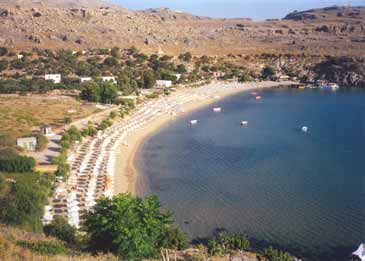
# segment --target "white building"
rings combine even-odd
[[[47,74],[44,76],[45,80],[49,80],[54,82],[52,83],[58,84],[56,83],[61,83],[61,74]]]
[[[18,59],[22,59],[24,56],[22,54],[18,54],[17,57]]]
[[[89,81],[93,80],[92,79],[91,77],[79,77],[80,82],[83,83]]]
[[[115,84],[117,83],[116,77],[112,76],[103,76],[105,77],[101,77],[101,78],[103,82],[110,81]]]
[[[35,137],[26,137],[24,138],[18,138],[17,141],[17,146],[26,150],[30,151],[34,151],[36,150],[37,142],[37,138]]]
[[[52,132],[52,130],[51,126],[47,125],[45,125],[41,127],[41,132],[44,136],[48,137],[56,135]]]
[[[156,83],[156,87],[159,88],[167,88],[172,86],[172,81],[168,80],[157,80]]]
[[[175,74],[175,76],[177,79],[177,81],[179,81],[182,75],[180,74]]]

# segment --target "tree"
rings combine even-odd
[[[186,62],[190,62],[192,59],[192,54],[189,52],[187,52],[183,54],[180,54],[179,59],[184,61]]]
[[[6,70],[8,67],[8,62],[6,61],[0,61],[0,72]]]
[[[118,60],[114,57],[109,57],[104,60],[104,65],[109,66],[107,67],[112,67],[118,65]]]
[[[220,229],[213,238],[208,241],[208,252],[212,255],[220,255],[232,250],[238,250],[245,251],[250,250],[250,244],[246,236],[242,235],[231,235],[227,234],[225,230],[221,231]]]
[[[43,230],[46,235],[54,237],[58,239],[66,242],[72,245],[76,243],[76,235],[77,229],[74,227],[68,224],[68,223],[64,218],[60,217],[56,217],[51,224],[44,226]]]
[[[102,82],[100,86],[100,101],[101,103],[110,104],[115,102],[118,97],[118,89],[117,85],[110,82]]]
[[[271,77],[275,75],[275,69],[269,66],[265,66],[267,67],[264,67],[261,73],[261,74],[264,80],[265,79],[270,79]]]
[[[48,141],[47,137],[46,137],[42,134],[38,134],[37,137],[37,141],[36,150],[38,151],[42,151],[47,147]]]
[[[117,58],[119,58],[119,54],[120,50],[118,47],[114,47],[111,49],[111,53],[112,57]]]
[[[81,89],[80,98],[84,100],[86,100],[90,102],[96,102],[96,103],[100,101],[100,89],[98,85],[98,84],[93,81],[86,81],[88,82],[84,82],[81,86]]]
[[[3,191],[0,191],[0,222],[7,224],[21,227],[27,230],[39,232],[41,231],[41,219],[43,215],[44,205],[46,204],[52,182],[50,179],[51,175],[42,175],[38,173],[28,173],[25,175],[18,175],[14,174],[16,181],[15,183],[11,183],[7,182],[1,185]]]
[[[4,56],[4,55],[8,54],[8,49],[4,47],[0,47],[0,56]]]
[[[156,80],[154,75],[152,71],[146,71],[143,75],[143,79],[144,85],[143,87],[147,89],[153,88],[156,83]]]
[[[3,150],[1,151],[0,160],[0,172],[19,173],[21,173],[32,172],[36,162],[34,158],[30,157],[17,155],[14,151],[10,150]]]
[[[187,70],[184,64],[179,64],[177,67],[177,72],[181,74],[188,72],[187,71]]]
[[[164,242],[173,221],[171,213],[165,213],[160,210],[160,204],[156,196],[147,197],[143,199],[133,197],[127,194],[120,194],[111,199],[104,198],[98,201],[92,212],[88,214],[85,224],[85,228],[89,235],[90,239],[90,249],[96,251],[111,252],[118,255],[122,259],[128,260],[155,257],[159,254],[161,248],[166,247],[170,247],[170,242]],[[181,247],[180,243],[173,241],[174,247]],[[178,239],[175,235],[173,238]]]
[[[263,254],[263,255],[267,260],[278,261],[294,261],[295,259],[289,253],[274,249],[270,246],[270,247],[264,249]]]

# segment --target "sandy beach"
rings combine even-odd
[[[171,94],[171,96],[185,95],[193,92],[196,97],[196,99],[181,104],[181,112],[176,115],[165,113],[158,116],[149,122],[142,128],[135,130],[127,139],[128,146],[121,146],[121,147],[117,154],[115,165],[115,175],[114,192],[115,194],[124,193],[130,193],[135,195],[135,187],[138,176],[138,172],[134,163],[135,156],[140,146],[143,144],[144,140],[152,135],[167,122],[177,119],[180,115],[188,113],[194,110],[208,105],[218,100],[241,92],[258,90],[262,89],[294,84],[294,82],[258,82],[256,83],[215,83],[196,88],[181,88]],[[214,94],[207,95],[206,91],[210,88],[214,88]],[[217,90],[217,86],[219,86],[225,87]]]

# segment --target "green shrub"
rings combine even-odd
[[[238,250],[245,251],[250,250],[250,245],[249,241],[246,236],[242,235],[232,235],[228,234],[223,231],[218,233],[213,237],[213,239],[208,240],[208,250],[209,254],[213,255],[221,255],[233,250]]]
[[[274,261],[293,261],[296,259],[288,253],[280,250],[277,250],[270,246],[263,251],[263,255],[267,260]]]
[[[48,140],[43,134],[38,134],[37,137],[37,143],[36,150],[38,151],[42,151],[46,148],[49,141]]]
[[[17,155],[12,153],[7,154],[3,152],[0,156],[0,172],[10,172],[12,173],[17,172],[19,173],[32,172],[34,167],[35,167],[36,162],[34,158],[30,157]]]
[[[56,217],[51,224],[45,225],[43,229],[44,233],[48,236],[51,236],[63,241],[67,242],[68,244],[73,245],[76,243],[77,239],[76,235],[77,229],[74,227],[68,224],[68,223],[64,218],[60,217]]]
[[[35,242],[23,240],[20,240],[16,242],[17,245],[23,248],[25,248],[42,255],[50,255],[48,256],[57,255],[68,254],[70,251],[63,245],[59,243],[52,242],[46,241],[33,241]]]
[[[185,245],[182,233],[171,230],[173,220],[171,214],[162,212],[160,208],[160,204],[156,196],[148,197],[142,199],[133,197],[127,194],[120,194],[111,199],[104,198],[98,201],[92,212],[88,214],[85,224],[85,228],[89,235],[90,239],[90,248],[94,251],[111,252],[118,255],[121,259],[126,260],[149,258],[158,256],[162,247],[170,247],[179,248]]]

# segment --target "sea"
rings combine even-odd
[[[158,195],[163,208],[171,210],[174,214],[176,222],[191,239],[197,242],[213,235],[218,228],[234,233],[246,234],[257,248],[271,245],[289,252],[305,260],[349,260],[349,256],[365,239],[365,90],[353,88],[334,90],[307,89],[303,90],[282,87],[242,93],[227,97],[214,103],[177,118],[146,139],[139,149],[134,162],[139,173],[137,192],[138,196]],[[189,125],[190,120],[199,120],[197,125]],[[215,107],[220,107],[222,112],[212,112]],[[241,126],[241,121],[248,121],[247,125]],[[262,96],[258,101],[255,96]]]

